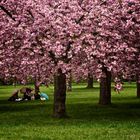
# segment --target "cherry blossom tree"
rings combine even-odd
[[[76,42],[78,45],[78,40],[74,39],[74,35],[79,33],[79,25],[77,25],[75,20],[77,19],[79,15],[76,15],[74,4],[73,2],[63,1],[32,1],[24,2],[20,1],[19,3],[14,1],[1,1],[1,11],[2,17],[1,21],[3,25],[7,22],[2,22],[3,18],[8,20],[8,31],[13,30],[13,33],[17,34],[18,31],[14,30],[20,30],[19,35],[26,35],[22,39],[23,43],[20,45],[20,49],[18,52],[22,56],[18,57],[13,57],[14,51],[10,57],[9,55],[7,62],[9,67],[6,66],[5,53],[3,54],[3,58],[1,58],[1,64],[6,70],[9,77],[9,70],[13,69],[14,73],[11,73],[11,75],[19,75],[15,71],[16,66],[13,65],[15,60],[19,59],[19,63],[16,62],[18,67],[18,72],[24,72],[20,78],[23,79],[28,75],[29,76],[35,77],[39,76],[39,80],[41,79],[52,72],[55,76],[54,106],[54,116],[61,117],[66,115],[65,108],[66,84],[66,77],[65,73],[69,67],[68,65],[73,55],[76,51]],[[46,62],[50,62],[49,67],[54,66],[54,69],[50,72],[50,68],[44,76],[43,70],[46,66]],[[9,50],[8,56],[15,44],[10,45],[11,49],[7,44],[7,50],[1,42],[2,51]],[[15,36],[10,34],[7,41],[13,41]],[[6,35],[6,30],[2,30],[1,34],[5,33]],[[76,41],[75,46],[72,47],[73,41]],[[15,6],[11,8],[11,4]],[[4,37],[2,35],[2,40]]]
[[[80,23],[82,28],[82,34],[80,37],[82,49],[86,52],[88,61],[94,60],[94,68],[96,64],[96,69],[94,70],[95,76],[96,74],[97,79],[100,79],[100,97],[99,104],[111,104],[111,77],[119,77],[128,78],[136,74],[139,69],[138,61],[138,57],[139,51],[139,34],[138,32],[140,27],[139,24],[139,1],[135,0],[136,1],[131,1],[125,0],[121,1],[115,0],[105,1],[89,1],[91,5],[87,4],[87,1],[81,1],[81,6],[85,12],[82,19]],[[85,63],[86,67],[89,62]]]
[[[0,66],[1,70],[0,75],[8,78],[12,76],[26,81],[27,77],[31,77],[35,79],[36,83],[35,85],[41,85],[39,84],[54,75],[54,117],[62,117],[66,116],[66,107],[65,103],[66,99],[66,77],[68,72],[71,71],[79,78],[88,75],[89,65],[95,76],[100,82],[100,95],[99,104],[111,104],[111,77],[116,77],[123,76],[127,77],[131,75],[133,70],[135,74],[139,69],[138,63],[133,65],[134,60],[139,60],[139,55],[138,51],[139,45],[138,41],[139,37],[139,0],[134,0],[133,2],[126,0],[122,1],[114,0],[70,0],[32,0],[24,1],[2,0],[0,3],[0,28],[3,30],[0,30]]]
[[[137,80],[137,95],[139,98],[140,92],[139,77],[139,73],[140,69],[139,64],[140,46],[139,44],[140,44],[139,40],[140,38],[140,32],[139,34],[140,28],[140,6],[140,1],[136,0],[125,0],[120,2],[118,6],[115,4],[113,5],[117,8],[115,9],[113,14],[114,20],[113,29],[115,29],[117,34],[121,37],[121,39],[125,44],[127,46],[127,54],[121,66],[123,69],[123,73],[124,77],[130,78],[135,76]],[[128,50],[131,50],[130,53]]]

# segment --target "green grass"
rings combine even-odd
[[[126,84],[124,86],[124,90],[119,94],[115,94],[112,87],[112,105],[108,106],[104,106],[98,105],[99,93],[99,86],[96,82],[94,89],[86,89],[86,84],[80,84],[78,85],[74,84],[72,92],[67,92],[67,113],[70,117],[66,119],[58,119],[52,118],[53,100],[53,87],[46,88],[41,86],[41,91],[47,92],[51,100],[47,101],[36,101],[14,102],[8,102],[7,99],[11,94],[15,87],[11,86],[1,86],[0,89],[0,140],[140,140],[140,99],[136,99],[136,88],[134,82],[130,85]],[[19,86],[15,88],[20,88]]]

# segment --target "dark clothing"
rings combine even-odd
[[[24,87],[20,89],[20,93],[24,94],[23,95],[23,99],[21,100],[31,100],[31,95],[30,95],[33,89],[26,87]]]
[[[25,92],[22,100],[31,100],[31,96],[30,96],[27,94]]]
[[[24,93],[23,94],[25,93],[30,94],[32,91],[32,89],[27,87],[24,87],[20,89],[20,93]]]
[[[38,94],[34,94],[35,100],[40,99],[40,95]]]
[[[10,101],[16,101],[14,100],[18,99],[18,91],[17,91],[7,100]]]

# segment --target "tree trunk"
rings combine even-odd
[[[93,77],[89,72],[88,75],[87,84],[87,88],[90,88],[88,89],[93,88]]]
[[[106,77],[102,77],[100,83],[100,95],[99,104],[104,105],[112,104],[111,103],[111,72],[107,71],[107,69],[105,68],[103,69],[103,73],[105,76]]]
[[[3,78],[1,78],[0,81],[0,85],[7,85]]]
[[[72,91],[72,75],[70,71],[67,83],[67,91]]]
[[[63,72],[62,74],[62,70],[60,69],[59,68],[56,75],[55,73],[54,82],[54,109],[53,116],[57,118],[62,118],[66,116],[66,107],[65,103],[66,99],[66,76]]]
[[[140,85],[139,80],[139,76],[137,76],[137,82],[136,80],[137,88],[137,97],[140,98]]]
[[[39,94],[40,89],[39,88],[39,87],[35,81],[34,87],[35,89],[35,93],[36,95]]]

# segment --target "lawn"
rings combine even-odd
[[[41,91],[47,92],[51,100],[47,101],[35,101],[13,102],[8,102],[7,100],[11,93],[16,87],[10,86],[0,86],[0,140],[140,140],[140,99],[136,99],[136,88],[134,83],[130,84],[125,83],[124,89],[121,94],[117,94],[112,90],[112,105],[106,106],[102,106],[98,104],[99,92],[99,86],[96,82],[94,89],[85,89],[86,85],[84,84],[73,85],[73,91],[67,93],[67,113],[69,116],[69,118],[63,119],[58,119],[52,118],[53,100],[53,87],[46,88],[41,86]],[[20,88],[18,85],[16,88]]]

